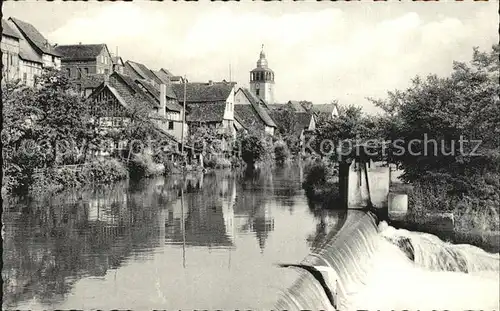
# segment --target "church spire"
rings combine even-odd
[[[264,44],[262,44],[262,46],[259,59],[257,62],[257,67],[260,68],[267,68],[268,65],[265,53],[264,52]]]

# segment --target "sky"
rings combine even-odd
[[[294,100],[308,100],[316,104],[328,103],[335,99],[341,104],[361,106],[368,113],[377,111],[366,98],[384,98],[388,91],[407,88],[412,78],[429,74],[447,75],[451,72],[453,61],[470,61],[474,45],[485,51],[498,41],[498,0],[476,2],[469,0],[462,1],[416,2],[405,0],[343,2],[315,1],[310,0],[271,2],[243,0],[239,2],[213,2],[201,0],[196,3],[180,1],[154,2],[139,1],[129,2],[81,2],[11,1],[3,2],[2,12],[5,18],[12,16],[31,23],[53,44],[106,43],[111,52],[119,54],[124,59],[142,63],[154,70],[166,68],[176,75],[185,75],[189,80],[198,82],[228,80],[236,81],[240,87],[249,87],[249,71],[254,69],[263,43],[270,68],[275,72],[275,98],[278,103]]]

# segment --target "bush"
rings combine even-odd
[[[314,202],[320,202],[326,205],[331,205],[337,202],[341,199],[338,184],[338,172],[333,163],[327,160],[318,160],[312,164],[307,169],[305,180],[303,184],[307,197]]]
[[[274,155],[276,163],[281,164],[285,163],[290,157],[291,156],[290,151],[287,145],[284,141],[277,141],[274,146]]]
[[[248,166],[253,167],[255,163],[263,158],[266,152],[264,145],[260,138],[256,136],[250,135],[244,135],[241,140],[241,152],[242,158]]]
[[[209,159],[205,159],[204,162],[205,167],[210,168],[216,169],[220,169],[231,168],[232,164],[230,160],[220,156],[213,156]]]
[[[147,154],[140,154],[138,155],[134,155],[132,159],[128,164],[129,175],[131,179],[139,179],[145,177],[149,177],[162,174],[164,171],[164,166],[160,164],[155,163],[151,155]]]
[[[460,231],[469,231],[473,230],[486,231],[499,231],[498,205],[500,207],[500,187],[498,187],[498,181],[500,178],[497,174],[490,173],[483,176],[477,176],[466,178],[462,178],[452,177],[446,174],[431,174],[427,177],[413,183],[413,189],[409,194],[409,206],[410,218],[417,222],[424,215],[429,212],[453,212],[455,219],[455,228]]]
[[[81,173],[87,181],[86,183],[96,183],[94,184],[110,183],[127,178],[128,174],[127,170],[124,164],[115,159],[105,159],[103,160],[96,160],[85,165],[85,166]]]

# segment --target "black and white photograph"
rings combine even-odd
[[[2,310],[341,311],[500,311],[500,89],[499,0],[365,0],[341,1],[307,0],[70,1],[2,0],[1,79],[2,115]]]

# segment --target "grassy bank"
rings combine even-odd
[[[475,245],[489,251],[500,252],[500,223],[498,207],[500,203],[498,199],[499,189],[496,178],[487,174],[486,176],[476,176],[473,183],[469,184],[467,193],[461,193],[457,191],[457,185],[452,183],[448,180],[439,178],[426,178],[412,184],[395,183],[391,187],[391,192],[408,194],[408,213],[404,219],[392,222],[395,226],[434,234],[445,240],[449,240],[455,243],[465,243]],[[445,215],[451,225],[451,230],[441,228],[434,223],[436,215]]]
[[[127,179],[129,174],[124,164],[115,159],[105,159],[101,160],[96,160],[83,166],[81,170],[70,169],[65,167],[59,168],[49,169],[33,175],[33,183],[28,186],[29,193],[35,195],[45,193],[52,193],[61,191],[66,189],[77,188],[97,184],[109,184],[120,180]]]

